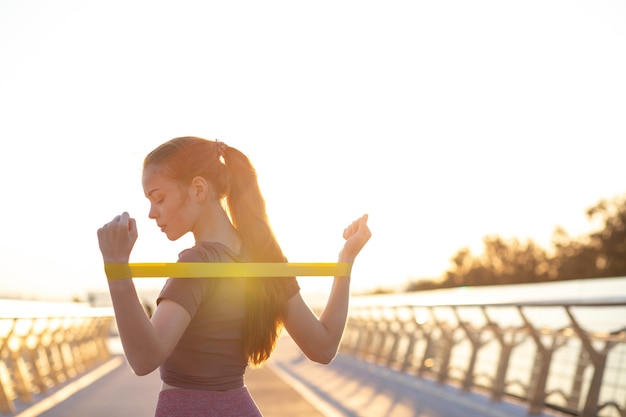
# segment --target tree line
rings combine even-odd
[[[521,240],[517,238],[505,239],[499,236],[484,236],[483,241],[484,252],[476,256],[466,247],[457,251],[451,259],[451,266],[439,281],[425,280],[411,282],[406,290],[410,291],[461,286],[472,286],[529,283],[586,278],[597,278],[626,276],[626,195],[609,199],[603,199],[585,211],[588,220],[600,226],[597,230],[579,237],[572,237],[561,227],[556,227],[551,238],[550,248],[543,248],[531,239]]]

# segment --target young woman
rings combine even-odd
[[[157,300],[157,307],[151,318],[147,317],[138,298],[128,267],[129,257],[137,237],[136,222],[123,212],[98,230],[99,244],[103,257],[118,328],[127,360],[136,374],[145,375],[160,367],[162,382],[155,416],[261,416],[244,384],[243,377],[247,365],[261,365],[271,354],[280,331],[283,326],[307,357],[319,363],[328,363],[335,357],[344,329],[348,307],[350,276],[335,277],[326,307],[319,318],[314,315],[299,294],[299,287],[295,278],[244,278],[168,279]],[[189,232],[194,233],[195,245],[179,254],[179,262],[287,262],[268,222],[264,200],[260,192],[255,171],[247,157],[238,150],[221,142],[192,137],[180,137],[164,143],[145,157],[142,177],[144,192],[150,203],[149,216],[170,240],[175,240]],[[352,263],[370,237],[366,215],[353,222],[344,232],[345,243],[337,261]]]

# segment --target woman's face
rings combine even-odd
[[[150,205],[149,218],[154,219],[161,231],[165,233],[169,240],[176,240],[191,230],[192,227],[195,222],[195,213],[192,206],[188,188],[163,173],[158,166],[149,165],[144,168],[142,179],[143,188],[145,195],[150,200]]]

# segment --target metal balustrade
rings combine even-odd
[[[510,399],[526,403],[529,415],[538,414],[548,409],[582,417],[626,417],[626,302],[558,304],[550,303],[402,306],[356,306],[351,308],[341,351],[422,378],[429,378],[443,384],[457,385],[461,391],[485,392],[495,402]],[[607,322],[619,327],[611,329],[603,328]]]
[[[30,403],[34,401],[34,395],[47,392],[52,388],[87,370],[94,367],[109,358],[110,354],[107,343],[113,319],[110,315],[85,316],[17,318],[0,318],[0,412],[12,414],[16,412],[15,401]]]

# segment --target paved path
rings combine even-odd
[[[16,402],[18,409],[17,417],[111,417],[150,417],[154,414],[160,383],[158,371],[142,377],[134,375],[121,355],[117,355],[100,367],[65,383],[46,395],[38,395],[36,403],[27,405]],[[264,417],[282,417],[287,416],[310,417],[326,417],[308,402],[293,388],[280,378],[267,366],[257,369],[248,369],[245,378],[246,384]]]
[[[267,365],[259,369],[249,370],[246,375],[246,384],[265,417],[442,417],[527,417],[527,411],[525,407],[504,403],[492,403],[483,396],[472,393],[462,393],[456,388],[443,386],[384,368],[341,354],[329,365],[318,365],[306,359],[288,336],[280,340],[276,351]],[[16,417],[110,417],[153,417],[160,383],[158,372],[142,377],[134,376],[121,355],[116,355],[110,361],[93,371],[67,382],[52,392],[38,398],[38,403],[26,405],[20,404]],[[551,417],[547,413],[536,417]]]
[[[330,365],[320,365],[307,360],[290,338],[282,338],[269,364],[270,368],[301,393],[310,402],[316,405],[328,417],[502,417],[527,417],[527,407],[510,403],[493,403],[487,397],[474,393],[465,393],[454,387],[442,385],[360,360],[340,353]],[[554,417],[554,414],[540,414],[535,417]]]

